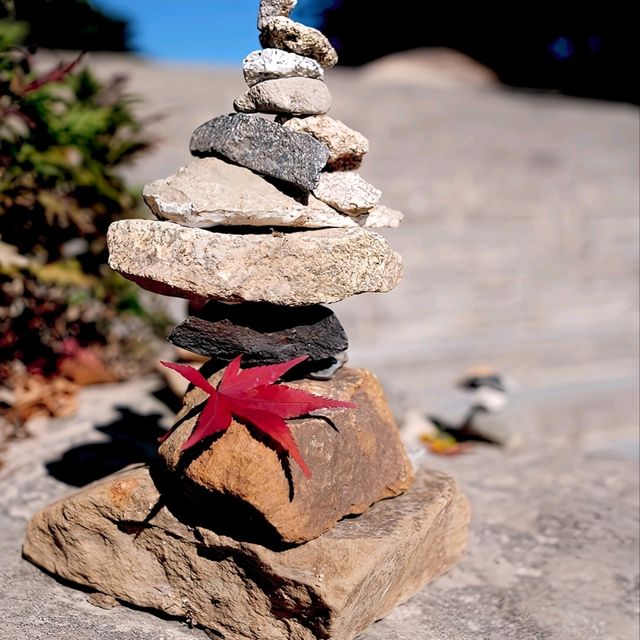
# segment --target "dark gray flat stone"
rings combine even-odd
[[[310,362],[324,361],[348,349],[348,339],[340,322],[331,310],[320,305],[296,308],[264,304],[229,305],[209,302],[198,314],[190,316],[171,333],[168,340],[174,345],[225,363],[242,354],[244,366],[251,366],[278,363],[308,354]]]
[[[326,164],[329,154],[327,148],[311,136],[291,131],[279,124],[256,115],[238,114],[230,114],[216,117],[198,127],[193,133],[190,144],[191,153],[196,156],[220,156],[259,173],[287,182],[306,192],[310,192],[318,186],[320,173]]]

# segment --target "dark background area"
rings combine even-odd
[[[397,5],[397,12],[386,3],[366,3],[361,0],[335,0],[323,13],[322,29],[339,51],[341,65],[360,65],[390,53],[420,47],[447,47],[460,51],[495,71],[502,82],[513,86],[558,91],[569,94],[604,99],[638,102],[638,24],[630,3],[624,8],[614,3],[576,4],[572,7],[565,3],[505,3],[502,7],[452,2],[442,3],[404,2]]]
[[[29,23],[30,27],[28,43],[33,46],[54,49],[65,49],[77,51],[115,51],[120,52],[129,50],[128,27],[125,21],[111,18],[96,9],[85,0],[14,0],[11,4],[17,20]],[[0,2],[0,19],[8,17],[9,8]]]
[[[639,56],[637,20],[631,4],[601,3],[574,5],[567,3],[515,3],[493,6],[451,2],[443,3],[405,2],[394,4],[361,0],[299,0],[296,17],[322,29],[338,49],[341,65],[357,66],[394,52],[423,47],[446,47],[460,51],[496,72],[502,82],[511,86],[554,91],[580,96],[639,103],[637,61]],[[31,23],[30,42],[42,47],[81,50],[127,51],[130,47],[126,22],[105,16],[84,0],[15,0],[17,18]]]

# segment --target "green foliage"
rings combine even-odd
[[[161,318],[145,310],[134,287],[107,268],[106,231],[112,220],[133,215],[139,201],[127,191],[118,169],[149,146],[134,112],[134,100],[122,93],[122,77],[106,84],[99,81],[80,59],[58,64],[43,73],[32,52],[20,46],[28,30],[23,23],[0,19],[0,308],[0,361],[18,360],[30,368],[35,362],[44,373],[51,369],[52,355],[61,351],[65,338],[72,336],[83,346],[111,344],[113,337],[113,322],[119,312],[125,312],[160,330],[167,325]],[[7,0],[0,0],[10,16],[12,10]]]
[[[88,240],[89,248],[82,260],[84,269],[94,273],[105,260],[104,236],[109,223],[134,207],[135,203],[115,170],[149,145],[141,133],[141,125],[133,113],[133,100],[122,94],[122,78],[104,85],[87,68],[78,70],[80,60],[58,66],[39,76],[33,71],[33,57],[29,52],[15,48],[18,39],[25,34],[18,23],[3,20],[0,24],[0,42],[4,43],[0,55],[0,225],[3,241],[15,245],[22,254],[33,254],[48,262],[62,257],[65,243],[79,236]]]

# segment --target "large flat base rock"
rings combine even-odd
[[[44,509],[30,521],[23,551],[29,560],[57,576],[112,596],[125,603],[190,620],[221,635],[225,640],[350,640],[454,564],[464,550],[469,514],[467,502],[452,479],[442,473],[421,471],[411,490],[399,498],[380,502],[360,517],[344,520],[322,537],[300,546],[277,552],[256,544],[239,542],[190,521],[186,524],[165,507],[147,467],[135,467],[106,478]]]

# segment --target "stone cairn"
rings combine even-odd
[[[361,293],[390,291],[401,279],[401,259],[372,228],[397,226],[403,215],[379,204],[381,193],[355,172],[369,148],[367,138],[327,115],[332,100],[323,73],[338,62],[336,52],[324,35],[287,17],[296,0],[261,0],[258,25],[263,49],[252,53],[243,62],[248,91],[234,101],[235,114],[218,116],[194,130],[190,147],[197,159],[174,175],[145,186],[144,198],[158,220],[127,220],[114,223],[108,233],[111,266],[146,289],[205,303],[170,334],[171,343],[212,359],[203,368],[214,385],[228,362],[241,353],[243,367],[278,363],[306,354],[310,358],[296,368],[292,386],[326,397],[355,402],[357,409],[328,409],[289,423],[299,448],[314,474],[311,480],[246,425],[236,421],[203,449],[180,451],[197,422],[206,394],[194,388],[186,394],[177,427],[159,449],[158,469],[141,466],[110,476],[43,510],[30,522],[24,548],[26,557],[48,571],[128,603],[192,621],[228,639],[276,640],[351,639],[453,564],[464,549],[469,507],[452,480],[442,474],[420,470],[415,478],[381,387],[372,373],[344,366],[348,341],[340,322],[324,304]],[[275,120],[256,114],[275,114]]]

